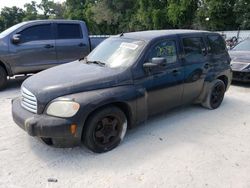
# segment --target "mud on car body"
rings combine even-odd
[[[210,109],[217,109],[222,102],[225,92],[230,85],[232,74],[230,66],[230,58],[227,52],[224,40],[219,34],[204,31],[182,30],[163,30],[161,31],[150,31],[127,33],[109,38],[99,45],[87,58],[41,72],[27,79],[22,86],[22,96],[13,100],[12,110],[14,121],[30,135],[41,138],[48,144],[67,146],[77,145],[83,143],[91,150],[95,152],[106,152],[116,147],[123,139],[128,128],[146,120],[151,116],[176,107],[193,103],[199,103]]]

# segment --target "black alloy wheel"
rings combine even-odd
[[[202,105],[203,106],[209,109],[213,109],[211,110],[218,108],[221,104],[224,98],[225,93],[226,89],[225,83],[221,80],[217,79],[211,83],[211,85],[207,91],[207,95]]]
[[[127,118],[123,111],[120,109],[114,106],[108,106],[110,107],[103,108],[95,112],[89,117],[87,121],[86,126],[83,131],[83,140],[85,144],[88,148],[94,152],[100,153],[112,150],[114,148],[119,145],[119,144],[123,139],[127,130]]]
[[[224,84],[217,84],[213,89],[211,95],[211,99],[210,99],[211,101],[210,102],[213,109],[214,107],[214,109],[219,107],[223,100],[225,91],[225,88]]]

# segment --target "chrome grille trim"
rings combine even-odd
[[[33,94],[24,87],[21,88],[22,97],[21,106],[27,110],[34,113],[37,113],[37,100],[34,94]]]

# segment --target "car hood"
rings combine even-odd
[[[41,72],[29,78],[23,83],[22,87],[24,87],[34,94],[36,97],[38,102],[45,105],[46,104],[55,98],[75,93],[105,88],[131,84],[132,82],[131,76],[129,70],[115,69],[110,68],[94,64],[86,64],[80,61],[76,61],[74,62],[52,68]]]
[[[241,71],[243,70],[250,65],[250,51],[233,51],[233,50],[229,52],[229,54],[232,60],[231,63],[232,70],[237,71]]]

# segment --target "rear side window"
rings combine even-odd
[[[33,41],[44,40],[49,40],[53,39],[53,35],[51,29],[51,24],[42,24],[44,25],[40,25],[32,26],[23,30],[24,31],[19,32],[20,35],[21,33],[21,39],[22,43]]]
[[[219,35],[209,35],[208,37],[207,35],[208,42],[210,47],[209,52],[215,54],[220,54],[225,52],[226,48],[225,42],[224,42],[223,38]]]
[[[58,39],[80,39],[82,38],[82,34],[81,29],[79,24],[57,24],[57,33]]]
[[[149,55],[147,59],[147,62],[151,62],[153,58],[160,57],[164,57],[166,59],[167,63],[176,63],[177,61],[177,53],[176,42],[172,40],[167,40],[160,42],[154,46],[150,49]]]
[[[195,63],[200,62],[204,60],[204,56],[206,52],[206,50],[204,42],[202,38],[203,37],[190,37],[186,38],[183,38],[183,43],[185,55],[185,58],[186,62],[191,63]]]

